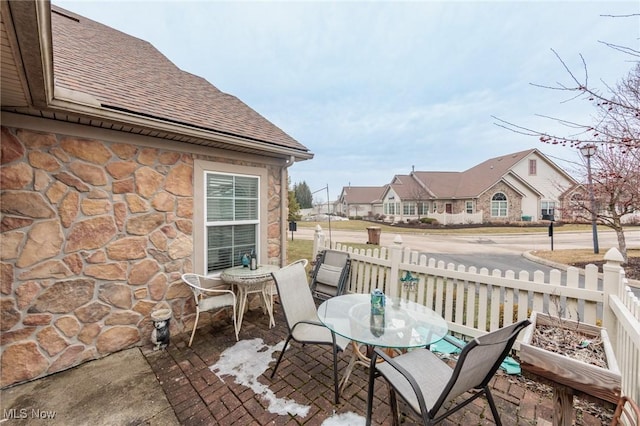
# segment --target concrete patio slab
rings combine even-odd
[[[44,424],[51,425],[141,425],[168,426],[180,424],[153,371],[139,348],[132,348],[111,355],[47,377],[16,386],[0,391],[1,423],[12,425]]]

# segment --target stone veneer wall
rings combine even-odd
[[[512,222],[521,220],[522,210],[522,196],[505,184],[500,182],[482,195],[477,202],[477,211],[484,210],[484,222],[491,222],[495,223],[500,222]],[[505,194],[507,198],[507,217],[501,218],[491,217],[491,199],[497,192],[501,192]]]
[[[193,155],[173,151],[3,127],[2,134],[0,179],[1,197],[1,322],[0,387],[47,375],[128,347],[148,344],[151,328],[150,313],[162,305],[171,307],[173,314],[171,325],[172,335],[192,328],[195,310],[190,289],[180,281],[181,273],[192,272],[193,246]],[[279,228],[280,168],[272,166],[269,170],[269,203],[268,234],[269,256],[280,256]],[[226,159],[201,157],[212,161],[234,163]]]

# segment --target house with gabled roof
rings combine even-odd
[[[386,186],[350,186],[343,187],[337,201],[334,203],[336,214],[347,217],[362,217],[371,219],[382,214],[382,194],[385,192]]]
[[[53,5],[47,0],[1,1],[0,6],[2,47],[0,204],[1,214],[1,305],[0,388],[40,377],[128,347],[148,344],[151,332],[150,313],[162,306],[172,310],[171,333],[192,328],[195,315],[194,299],[180,275],[189,272],[212,275],[239,262],[241,253],[256,250],[260,263],[279,265],[286,264],[287,170],[294,162],[313,158],[307,148],[234,96],[223,92],[204,79],[179,69],[149,43]]]
[[[536,148],[489,159],[463,172],[445,172],[413,171],[407,175],[395,175],[383,195],[383,213],[387,221],[393,222],[408,221],[426,217],[436,218],[442,223],[501,223],[522,221],[561,220],[560,203],[564,192],[575,185],[576,181]]]

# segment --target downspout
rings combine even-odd
[[[287,234],[285,225],[287,222],[288,200],[288,168],[295,163],[295,158],[292,154],[282,167],[281,174],[281,222],[282,226],[281,233],[281,247],[280,266],[282,267],[287,264],[286,254]]]

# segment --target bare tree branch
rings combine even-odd
[[[627,75],[615,85],[610,85],[601,80],[602,90],[591,85],[585,58],[580,54],[583,76],[579,78],[555,50],[551,49],[569,77],[569,84],[558,82],[554,85],[531,84],[544,89],[564,92],[571,95],[563,104],[580,99],[591,103],[595,112],[594,116],[588,118],[590,124],[584,124],[561,118],[540,114],[538,116],[559,124],[570,131],[565,134],[530,128],[493,116],[495,125],[519,134],[538,137],[540,142],[578,148],[588,144],[598,147],[596,154],[590,158],[593,172],[593,185],[590,189],[594,191],[597,202],[595,210],[587,200],[585,184],[574,188],[574,193],[562,208],[567,213],[566,217],[587,220],[594,214],[602,225],[612,228],[617,233],[619,250],[626,259],[626,244],[622,222],[625,215],[640,212],[640,61],[636,61]],[[607,46],[636,58],[640,58],[640,51],[635,49],[614,44],[601,42]]]

